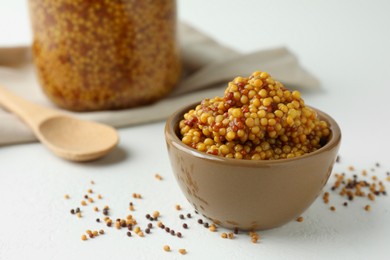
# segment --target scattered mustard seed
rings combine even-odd
[[[229,232],[228,234],[228,238],[231,239],[235,238],[234,237],[234,233],[233,232]]]
[[[81,218],[82,216],[81,212],[77,212],[76,215],[78,218]]]
[[[163,249],[165,250],[163,251],[170,252],[171,251],[170,247],[168,245],[164,245]]]
[[[93,186],[95,183],[92,179],[90,182]]]
[[[363,208],[367,211],[370,211],[371,210],[371,206],[369,205],[367,205]]]
[[[88,189],[88,193],[92,194],[93,192],[93,190],[92,189]]]
[[[99,208],[98,207],[94,207],[94,211],[97,212],[99,211]]]
[[[87,237],[84,233],[81,237],[82,240],[85,241],[87,240]]]
[[[215,232],[216,230],[216,229],[215,225],[211,225],[209,228],[209,229],[211,232]]]
[[[87,205],[86,201],[82,200],[81,203],[82,206],[87,206]]]
[[[91,197],[89,199],[88,197],[88,201],[91,203],[94,203],[94,201]]]
[[[155,174],[155,177],[156,179],[161,181],[163,179],[162,176],[158,175],[160,174]]]
[[[179,204],[175,204],[177,205],[175,206],[176,210],[181,210],[182,209],[180,205]]]
[[[64,197],[66,199],[70,199],[70,196],[67,194],[65,194]]]
[[[188,253],[187,252],[186,249],[180,249],[178,250],[180,254],[184,255]]]
[[[155,218],[158,218],[160,216],[160,212],[158,211],[154,211],[152,215],[154,219]]]
[[[228,237],[227,233],[223,232],[221,235],[222,238],[226,239]]]
[[[333,206],[331,206],[330,209],[332,211],[336,211],[336,208]]]
[[[99,234],[101,235],[105,234],[105,232],[102,228],[100,231],[99,229]]]
[[[102,199],[102,195],[100,194],[99,193],[97,197],[99,198],[97,199]]]
[[[304,218],[301,216],[297,218],[296,221],[299,222],[303,222]]]

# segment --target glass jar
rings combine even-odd
[[[180,78],[181,67],[178,46],[176,40],[176,1],[170,0],[29,0],[30,13],[33,31],[33,54],[38,78],[45,93],[54,103],[66,109],[77,111],[88,111],[126,108],[148,104],[161,98],[168,94]]]

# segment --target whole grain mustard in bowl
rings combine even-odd
[[[306,106],[298,91],[290,91],[265,72],[258,71],[246,78],[238,77],[228,84],[223,97],[205,99],[199,103],[190,105],[180,109],[168,118],[165,129],[165,135],[173,172],[183,193],[195,209],[215,223],[229,228],[252,229],[267,229],[276,227],[296,218],[308,208],[321,191],[330,175],[341,142],[341,131],[335,120],[325,113],[311,107]]]

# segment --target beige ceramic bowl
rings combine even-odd
[[[187,199],[199,213],[216,223],[228,228],[253,229],[263,230],[280,226],[300,216],[313,202],[320,193],[331,173],[341,140],[341,131],[335,120],[328,115],[315,109],[320,117],[329,123],[332,133],[329,141],[324,147],[312,153],[290,159],[255,161],[231,159],[207,154],[187,146],[178,138],[179,128],[178,124],[185,112],[195,107],[196,103],[181,109],[167,119],[165,130],[166,141],[173,171],[179,185]]]

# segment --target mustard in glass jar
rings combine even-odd
[[[171,0],[29,0],[33,33],[33,54],[38,78],[45,93],[54,103],[66,109],[77,111],[88,111],[126,108],[148,104],[165,96],[170,92],[179,79],[181,70],[179,52],[176,40],[176,2]]]

